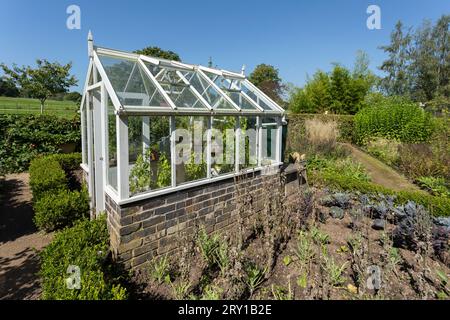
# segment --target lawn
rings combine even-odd
[[[40,114],[40,103],[38,99],[4,97],[0,97],[0,114]],[[79,107],[76,103],[71,101],[67,101],[47,100],[45,104],[44,110],[44,114],[56,115],[61,117],[70,118],[75,115]]]

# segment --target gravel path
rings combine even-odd
[[[22,173],[20,174],[12,174],[6,176],[1,189],[0,206],[0,300],[7,299],[39,299],[41,291],[39,278],[37,274],[39,270],[39,258],[37,253],[50,242],[52,238],[52,234],[47,234],[39,233],[32,222],[33,212],[31,205],[31,191],[29,187],[29,177],[28,173]]]

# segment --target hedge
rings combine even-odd
[[[105,218],[101,217],[95,220],[90,221],[86,219],[80,220],[71,228],[67,228],[57,233],[53,241],[40,253],[41,259],[40,275],[42,279],[42,298],[46,300],[122,300],[127,298],[126,289],[119,284],[112,264],[108,263],[109,249],[109,236]],[[69,266],[76,266],[80,272],[79,288],[68,288],[67,283]],[[73,280],[72,284],[76,283],[76,279]]]
[[[40,230],[51,231],[63,228],[67,226],[71,226],[74,222],[86,216],[89,211],[89,196],[85,187],[80,191],[71,191],[63,189],[55,193],[48,193],[41,197],[34,205],[35,216],[34,217],[34,221],[36,225]]]
[[[56,192],[67,189],[67,180],[65,172],[58,161],[55,159],[47,157],[39,157],[34,160],[31,163],[29,171],[30,175],[30,186],[32,191],[33,197],[34,202],[38,201],[47,192],[51,193]]]
[[[69,188],[69,182],[66,175],[66,171],[72,170],[76,169],[81,161],[81,156],[78,152],[77,154],[61,154],[39,157],[33,160],[30,166],[30,185],[33,195],[33,206],[35,213],[34,221],[37,227],[48,232],[72,225],[74,221],[89,215],[89,199],[88,192],[84,186],[81,191],[71,191]]]
[[[76,152],[81,149],[81,128],[79,115],[71,119],[65,119],[54,116],[44,115],[6,115],[0,114],[0,173],[22,172],[27,170],[31,161],[38,155],[47,155],[60,152],[60,147],[64,144],[73,142],[76,146]]]
[[[358,191],[364,193],[378,193],[394,195],[396,196],[396,201],[399,205],[405,203],[410,200],[422,205],[430,211],[435,216],[450,216],[450,199],[448,198],[435,196],[430,195],[423,191],[395,191],[373,183],[354,179],[348,176],[339,174],[335,172],[331,173],[327,172],[315,172],[309,176],[309,178],[313,184],[336,188],[338,189],[352,191]]]

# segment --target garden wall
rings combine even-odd
[[[156,197],[129,205],[119,206],[110,198],[106,195],[106,207],[108,215],[108,228],[110,232],[111,244],[114,258],[124,264],[124,268],[135,268],[157,256],[176,250],[178,244],[183,235],[193,236],[197,227],[203,225],[208,233],[225,231],[234,226],[238,219],[240,202],[250,206],[252,215],[262,210],[264,205],[264,195],[268,193],[268,185],[272,186],[269,192],[273,195],[284,191],[283,200],[288,202],[295,201],[300,181],[298,171],[291,166],[280,170],[283,172],[272,175],[263,175],[259,172],[252,172],[241,177],[236,181],[232,178],[177,192]]]

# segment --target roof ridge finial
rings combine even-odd
[[[89,30],[88,35],[88,55],[91,59],[93,56],[93,49],[94,51],[93,46],[94,46],[93,43],[93,36],[91,30]]]
[[[243,64],[241,70],[241,74],[244,75],[245,75],[245,72],[246,66],[247,65]]]

